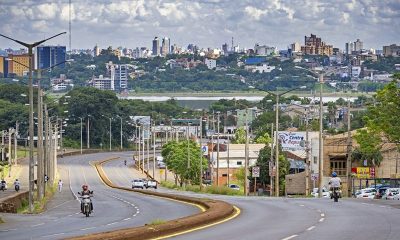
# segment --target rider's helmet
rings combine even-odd
[[[82,188],[84,191],[88,190],[88,185],[84,184],[83,183]]]
[[[18,179],[14,180],[17,181],[18,181]]]
[[[337,177],[337,173],[335,172],[333,172],[332,175],[332,177]]]

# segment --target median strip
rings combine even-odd
[[[128,191],[137,192],[148,195],[159,197],[191,204],[198,206],[205,210],[200,213],[172,220],[156,225],[148,225],[99,233],[92,234],[76,237],[70,239],[89,240],[96,240],[100,238],[107,239],[161,239],[178,235],[201,229],[221,223],[225,222],[239,215],[240,210],[228,203],[219,200],[203,199],[185,196],[142,190],[134,190],[130,188],[122,187],[113,184],[106,175],[102,167],[103,164],[117,158],[112,158],[95,162],[92,163],[96,169],[102,181],[108,186],[117,189]]]

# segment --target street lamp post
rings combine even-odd
[[[220,142],[219,143],[220,139],[220,111],[217,111],[217,167],[216,176],[217,174],[216,183],[218,187],[219,185],[219,164]]]
[[[30,148],[29,153],[29,195],[28,199],[29,205],[29,212],[33,212],[33,201],[34,179],[34,162],[33,153],[34,143],[33,139],[34,133],[34,124],[33,111],[34,113],[33,104],[33,85],[32,81],[33,61],[33,48],[49,40],[58,36],[67,33],[63,32],[49,38],[30,44],[11,38],[1,34],[0,35],[1,36],[8,39],[28,48],[29,62],[29,119],[29,144]]]
[[[82,117],[78,117],[80,118],[80,153],[82,156],[83,152],[83,148],[82,150],[83,146],[83,124]]]

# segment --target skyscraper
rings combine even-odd
[[[152,54],[153,56],[157,56],[160,55],[160,45],[158,37],[155,37],[152,43]]]
[[[354,41],[354,50],[358,52],[360,52],[363,48],[363,43],[364,42],[360,41],[360,39],[357,39],[355,43]]]
[[[168,37],[164,37],[162,40],[161,55],[165,56],[170,53],[170,39]]]
[[[65,61],[66,59],[66,46],[38,46],[37,49],[36,53],[37,57],[37,68],[40,69],[45,69]],[[60,64],[59,67],[63,67],[66,65],[64,64]]]

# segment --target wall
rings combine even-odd
[[[0,212],[15,213],[17,213],[17,209],[21,207],[23,199],[24,200],[28,200],[29,193],[28,191],[24,191],[22,192],[16,193],[7,197],[0,199]]]

